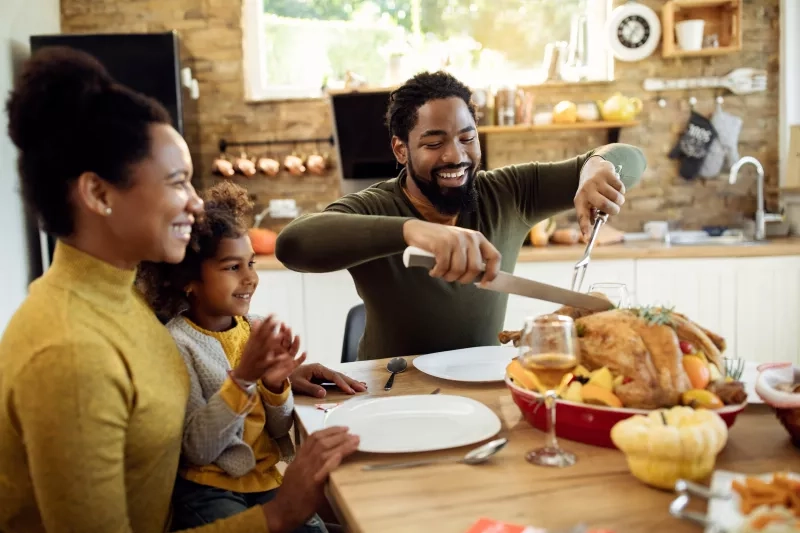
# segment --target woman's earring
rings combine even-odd
[[[112,208],[110,207],[106,207],[104,211],[105,215],[108,216],[112,214]]]

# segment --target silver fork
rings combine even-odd
[[[597,211],[594,222],[594,226],[588,243],[581,259],[574,266],[571,288],[572,291],[580,291],[585,275],[587,269],[590,262],[590,256],[594,245],[602,225],[607,222],[608,214],[601,211]],[[616,170],[618,179],[621,175],[622,165],[619,165]]]
[[[735,358],[725,358],[723,359],[726,375],[735,381],[739,381],[742,376],[745,366],[745,361],[742,359],[737,357]]]
[[[669,510],[670,515],[674,517],[692,522],[705,527],[707,532],[714,533],[729,533],[717,525],[709,521],[705,513],[686,510],[692,496],[697,496],[702,499],[708,500],[715,499],[729,499],[733,496],[729,493],[719,493],[713,492],[708,488],[690,481],[681,479],[676,482],[674,489],[678,496],[670,503]]]
[[[583,256],[574,266],[571,288],[572,291],[580,291],[585,275],[587,269],[590,262],[590,255],[601,226],[608,220],[608,214],[598,211],[596,218],[595,216],[594,226],[588,243]]]

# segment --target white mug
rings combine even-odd
[[[669,233],[669,223],[666,221],[651,221],[644,224],[644,230],[652,240],[667,240]]]
[[[706,22],[702,19],[694,19],[680,22],[675,25],[676,36],[679,45],[682,50],[698,50],[702,49],[704,30],[704,24]]]

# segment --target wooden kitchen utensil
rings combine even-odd
[[[648,91],[682,90],[704,88],[725,88],[737,95],[742,95],[765,91],[767,84],[767,71],[762,69],[744,68],[737,68],[723,77],[705,77],[672,79],[648,78],[644,80],[643,88]]]

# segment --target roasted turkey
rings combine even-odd
[[[590,370],[606,367],[615,375],[625,376],[624,383],[615,387],[614,392],[626,407],[649,409],[674,406],[680,402],[681,394],[691,389],[691,383],[683,367],[680,341],[688,341],[725,375],[721,353],[725,348],[724,339],[706,330],[680,314],[665,308],[616,309],[600,312],[594,312],[567,307],[563,307],[554,312],[572,317],[575,321],[581,353],[581,364]],[[512,341],[516,347],[521,336],[521,331],[504,331],[497,335],[502,345]]]

